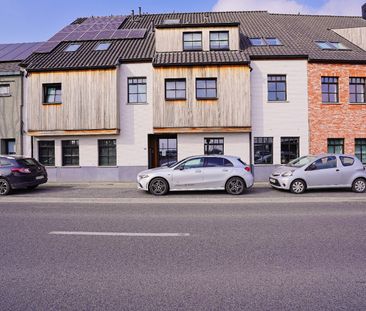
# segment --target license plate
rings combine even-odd
[[[276,183],[276,179],[272,178],[269,179],[270,183],[276,184],[274,183]]]
[[[42,175],[40,176],[36,176],[36,180],[39,180],[44,178],[44,176]]]

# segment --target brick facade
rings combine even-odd
[[[355,154],[355,138],[366,138],[366,103],[362,104],[349,104],[349,77],[366,77],[366,65],[335,64],[308,63],[308,85],[309,107],[309,126],[310,154],[327,153],[327,138],[344,138],[344,152],[350,154]],[[339,103],[335,104],[322,103],[321,80],[322,76],[338,77],[339,89]]]

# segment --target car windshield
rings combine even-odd
[[[302,156],[304,157],[300,157],[296,159],[295,159],[287,164],[287,166],[294,167],[302,167],[312,162],[317,158],[313,156]]]

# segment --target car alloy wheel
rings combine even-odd
[[[0,195],[5,195],[9,194],[10,190],[11,190],[10,185],[7,180],[4,179],[0,179]]]
[[[226,185],[226,189],[227,193],[234,195],[239,195],[243,193],[245,189],[245,185],[243,180],[241,178],[237,177],[233,177],[231,178],[230,178]]]
[[[291,185],[291,187],[290,189],[292,193],[298,194],[302,194],[306,189],[305,183],[303,181],[299,180],[295,180]]]
[[[165,195],[168,191],[168,185],[166,181],[162,178],[155,178],[150,182],[149,189],[152,194],[157,195]]]
[[[366,191],[366,181],[364,179],[360,178],[359,178],[354,181],[353,186],[352,188],[354,192],[358,193],[362,193]]]

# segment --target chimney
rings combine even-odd
[[[131,10],[132,21],[134,21],[134,10]]]
[[[139,10],[139,16],[143,15],[142,14],[142,7],[140,5]]]
[[[362,5],[362,18],[366,20],[366,3]]]

